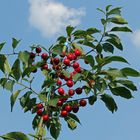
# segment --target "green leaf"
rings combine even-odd
[[[29,76],[31,72],[32,72],[37,68],[35,66],[31,66],[26,68],[25,68],[22,74],[22,78],[26,77],[24,76]]]
[[[13,87],[15,83],[15,81],[11,80],[7,82],[6,82],[4,86],[4,88],[12,92],[13,91]]]
[[[93,67],[95,63],[94,59],[92,55],[87,55],[87,57],[86,55],[84,59],[89,63],[91,67]]]
[[[79,119],[75,114],[69,113],[68,116],[69,117],[71,118],[80,124],[81,124],[81,123]]]
[[[7,42],[2,42],[4,43],[0,43],[0,52],[4,46],[6,43]]]
[[[105,104],[108,109],[109,109],[113,114],[115,110],[116,112],[118,108],[116,103],[114,99],[109,95],[107,94],[103,94],[102,96],[101,94],[101,99]]]
[[[51,125],[50,129],[50,133],[52,137],[56,140],[57,140],[58,136],[59,138],[60,132],[60,128],[56,126],[55,125],[54,123],[53,125]]]
[[[87,35],[86,32],[87,31],[81,30],[76,30],[73,34],[74,36],[78,36],[83,37]]]
[[[69,36],[71,36],[71,34],[75,28],[71,26],[67,26],[66,29],[68,37]]]
[[[113,15],[113,14],[117,15],[121,15],[121,7],[117,7],[115,8],[114,8],[107,13],[107,16]]]
[[[64,48],[65,47],[59,44],[58,44],[54,46],[53,45],[52,52],[53,54],[60,55],[62,54]]]
[[[130,28],[126,27],[115,27],[113,28],[109,31],[113,31],[114,33],[114,31],[121,32],[132,32],[132,30]]]
[[[118,87],[114,88],[110,87],[111,92],[115,95],[118,96],[120,96],[127,99],[133,98],[132,94],[131,94],[130,90],[126,89],[128,88],[122,87]]]
[[[125,19],[120,16],[114,16],[116,17],[109,18],[108,21],[116,24],[128,24],[128,23]]]
[[[101,31],[95,28],[89,28],[86,30],[87,34],[91,34],[90,35],[95,33],[99,33]]]
[[[107,5],[106,7],[106,11],[109,11],[112,6],[113,5]]]
[[[4,88],[5,85],[8,80],[7,78],[1,78],[0,81],[0,85]]]
[[[36,115],[33,120],[32,122],[32,126],[34,130],[38,127],[40,119],[38,115]]]
[[[95,48],[95,46],[92,42],[85,40],[80,40],[76,43],[83,45],[93,48]]]
[[[71,118],[68,117],[66,118],[65,119],[67,123],[69,128],[72,130],[76,129],[77,125],[75,121],[76,120],[74,120]]]
[[[46,102],[47,101],[47,97],[45,92],[43,92],[39,94],[38,97],[41,101]]]
[[[114,48],[113,45],[112,45],[109,43],[104,43],[103,45],[103,49],[106,53],[107,52],[113,53],[114,52]]]
[[[7,140],[7,139],[10,140],[29,140],[29,139],[24,133],[20,132],[11,132],[6,134],[2,136],[0,136],[0,137]]]
[[[65,70],[62,70],[63,75],[67,77],[70,77],[70,75],[69,71]]]
[[[79,73],[75,73],[77,74],[72,75],[72,77],[74,81],[78,81],[81,77],[82,75]]]
[[[18,59],[17,58],[12,67],[12,68],[11,72],[14,78],[18,81],[20,79],[21,73],[20,64],[20,60]]]
[[[122,73],[127,76],[138,77],[140,76],[140,73],[134,69],[127,67],[122,69],[121,68]]]
[[[18,40],[14,38],[12,38],[12,47],[15,49],[21,40]]]
[[[16,91],[12,94],[10,98],[11,104],[11,111],[12,113],[13,109],[15,103],[18,96],[21,91],[22,90],[18,90]]]
[[[94,95],[93,95],[89,97],[88,100],[89,104],[92,105],[97,101],[97,97]]]
[[[97,9],[97,10],[103,13],[104,15],[105,13],[102,9],[98,8]]]
[[[121,84],[130,89],[133,91],[137,91],[137,88],[132,81],[126,80],[120,80],[116,81],[116,82]]]
[[[49,107],[50,106],[57,107],[57,104],[59,100],[59,98],[52,98],[54,99],[50,99],[48,102]]]

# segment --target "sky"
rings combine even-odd
[[[23,1],[15,0],[10,1],[8,0],[0,0],[0,42],[6,41],[7,52],[11,46],[11,38],[14,37],[22,40],[20,45],[20,49],[28,49],[30,45],[35,44],[41,44],[47,48],[53,43],[55,42],[56,37],[60,35],[65,34],[64,30],[65,26],[71,24],[79,29],[85,29],[89,27],[95,27],[100,28],[100,20],[101,14],[97,12],[96,8],[103,8],[107,5],[110,4],[114,6],[118,6],[123,7],[122,13],[129,23],[129,26],[132,28],[133,32],[132,34],[120,34],[123,41],[124,47],[124,51],[118,53],[124,56],[130,63],[133,68],[140,70],[139,59],[140,61],[140,22],[139,18],[140,8],[139,9],[140,1],[138,0],[126,0],[128,1],[120,0],[76,0],[72,0],[68,1],[64,0],[21,0]],[[93,106],[88,106],[80,111],[78,115],[81,121],[82,125],[78,125],[78,128],[74,131],[69,130],[64,122],[63,124],[62,131],[60,136],[58,140],[69,140],[73,139],[80,140],[90,139],[95,140],[136,140],[140,139],[140,108],[139,110],[140,102],[140,93],[139,95],[140,87],[140,78],[135,78],[133,79],[138,87],[138,91],[134,93],[134,99],[128,100],[123,99],[119,98],[115,98],[119,108],[117,112],[113,114],[107,110],[103,103],[99,101]],[[10,102],[8,101],[10,97],[10,93],[6,91],[0,90],[0,135],[12,131],[22,131],[27,134],[33,132],[32,128],[31,123],[33,116],[29,113],[24,114],[20,107],[18,103],[15,105],[15,109],[11,114],[10,109]]]

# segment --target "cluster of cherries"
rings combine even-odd
[[[31,52],[30,54],[30,58],[33,59],[37,56],[35,55],[41,56],[41,57],[45,63],[41,66],[41,69],[46,71],[49,70],[49,67],[47,63],[48,58],[50,58],[50,64],[52,65],[52,69],[56,71],[57,78],[56,79],[56,85],[58,86],[57,91],[61,98],[58,101],[57,106],[61,108],[61,109],[60,113],[61,117],[67,117],[70,112],[72,111],[76,114],[79,110],[79,106],[83,107],[86,106],[87,102],[85,99],[81,99],[77,100],[79,102],[73,105],[66,103],[65,103],[69,97],[72,97],[75,93],[78,95],[82,94],[83,88],[84,87],[79,87],[74,90],[73,88],[72,90],[73,85],[75,84],[73,80],[73,75],[77,74],[82,72],[82,68],[81,68],[79,63],[77,62],[78,58],[82,56],[82,52],[78,49],[76,48],[74,49],[70,52],[68,54],[64,53],[58,57],[51,57],[46,53],[42,53],[41,55],[42,49],[39,47],[37,47],[35,51],[37,52],[35,53]],[[47,114],[43,115],[43,113],[42,109],[44,108],[43,104],[40,103],[36,105],[38,115],[43,117],[43,121],[48,121],[49,119],[49,115]],[[71,72],[69,77],[65,76],[62,72],[63,69],[67,69],[67,67],[72,68],[73,68],[73,71]],[[68,93],[66,93],[62,86],[63,86],[65,85],[69,88]],[[65,83],[63,85],[63,81],[64,79]],[[85,61],[86,64],[89,62]],[[37,70],[33,71],[36,72]],[[64,98],[65,97],[67,98]]]

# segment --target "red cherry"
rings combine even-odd
[[[80,66],[76,68],[75,67],[75,71],[79,73],[82,71]]]
[[[62,106],[63,104],[63,100],[61,99],[59,99],[57,105],[58,106]]]
[[[45,60],[48,58],[48,54],[46,53],[42,53],[41,57],[44,61]]]
[[[68,87],[72,87],[74,84],[75,83],[71,80],[68,80],[66,83],[66,84]]]
[[[31,59],[35,58],[36,54],[32,52],[30,54],[30,59]]]
[[[76,56],[81,56],[82,53],[81,52],[79,49],[75,49],[74,52]]]
[[[47,114],[43,116],[43,121],[48,121],[49,119],[49,114],[48,116]]]
[[[77,58],[77,57],[74,53],[73,56],[75,61]]]
[[[80,88],[78,88],[75,90],[77,94],[81,94],[82,92],[82,88],[78,87]]]
[[[79,103],[81,104],[79,105],[83,107],[86,106],[87,102],[86,100],[82,99],[81,99]]]
[[[73,112],[76,113],[79,111],[79,108],[76,104],[72,109]]]
[[[60,86],[62,85],[62,81],[61,80],[57,80],[57,85]]]
[[[39,47],[36,48],[36,53],[41,53],[42,49]]]
[[[79,67],[79,63],[78,62],[74,62],[73,65],[74,70],[75,69]]]
[[[74,60],[74,56],[73,53],[71,53],[67,55],[67,58],[70,60]]]
[[[37,109],[37,114],[38,116],[42,116],[43,112],[40,108],[38,111]]]
[[[42,66],[42,70],[48,70],[48,66],[49,65],[45,64]]]
[[[65,81],[72,80],[72,79],[71,75],[70,77],[66,77],[66,75],[64,79]]]
[[[65,58],[63,62],[66,66],[69,66],[70,64],[70,59]]]
[[[63,117],[67,117],[68,113],[66,110],[62,110],[61,113],[62,118]]]
[[[60,95],[64,95],[65,92],[63,88],[59,88],[58,91],[58,92]]]
[[[62,79],[64,79],[66,77],[62,74],[61,74],[58,76]]]
[[[71,89],[69,89],[68,94],[69,96],[73,96],[75,94],[75,90]]]
[[[38,109],[42,109],[43,108],[43,104],[40,103],[36,105],[37,110]]]
[[[74,70],[71,74],[72,77],[74,75],[78,73],[75,71]]]
[[[66,112],[71,112],[72,108],[70,105],[66,105],[64,108],[64,110],[68,111]]]
[[[59,58],[54,58],[53,62],[57,65],[59,64],[60,60]]]

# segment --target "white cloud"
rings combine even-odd
[[[135,46],[140,47],[140,29],[137,30],[133,33],[131,37],[132,41]]]
[[[85,9],[81,8],[77,9],[67,7],[61,3],[53,0],[29,0],[30,6],[30,10],[29,8],[30,13],[29,18],[29,22],[31,26],[39,30],[44,37],[51,37],[60,33],[64,31],[65,27],[68,25],[77,26],[81,21],[81,17],[85,15]]]

